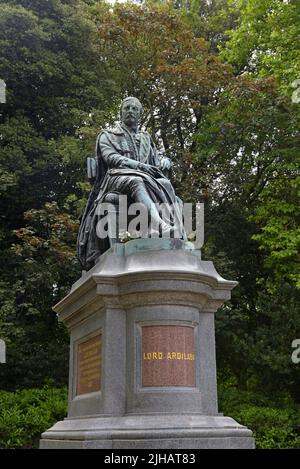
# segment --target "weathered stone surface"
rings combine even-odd
[[[143,416],[128,416],[109,418],[96,418],[72,420],[66,420],[57,424],[43,435],[47,438],[41,441],[41,448],[92,448],[90,447],[121,449],[144,449],[152,448],[156,449],[181,448],[191,449],[226,448],[253,448],[254,444],[251,431],[240,425],[231,418],[221,416],[179,415]]]
[[[42,435],[41,448],[212,448],[253,447],[252,432],[233,420],[218,413],[217,400],[214,323],[214,312],[230,297],[230,293],[236,282],[228,281],[219,276],[211,262],[204,261],[183,242],[155,239],[155,250],[150,240],[131,241],[124,245],[117,244],[101,258],[98,264],[73,285],[71,292],[54,308],[60,318],[67,326],[71,333],[69,400],[68,418],[58,423]],[[78,344],[101,335],[101,390],[82,394],[78,392]],[[163,369],[153,363],[160,360],[159,352],[163,354],[162,363],[171,353],[169,360]],[[152,367],[145,363],[144,353],[148,354]]]

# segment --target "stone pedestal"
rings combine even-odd
[[[224,280],[216,271],[212,262],[201,260],[199,251],[193,250],[190,244],[179,240],[150,239],[131,241],[125,244],[116,244],[102,256],[96,266],[74,284],[70,293],[54,309],[71,332],[69,396],[68,418],[57,423],[42,435],[40,448],[176,449],[217,448],[252,448],[254,444],[251,431],[229,418],[218,414],[216,383],[214,313],[230,296],[231,290],[236,286],[236,282]]]

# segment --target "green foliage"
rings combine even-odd
[[[235,7],[230,0],[193,0],[183,1],[173,0],[174,7],[180,9],[183,18],[192,26],[194,33],[197,37],[203,37],[208,41],[211,52],[218,53],[220,48],[226,44],[230,37],[228,32],[234,28],[239,17],[239,10],[235,8]]]
[[[25,0],[1,0],[0,37],[1,62],[0,75],[7,83],[7,103],[0,106],[0,140],[1,220],[0,236],[1,240],[0,335],[7,342],[8,364],[0,369],[1,387],[8,389],[40,385],[51,376],[60,384],[66,383],[68,363],[68,334],[58,322],[52,307],[68,290],[80,272],[75,256],[76,231],[88,189],[84,182],[85,158],[94,151],[95,137],[105,119],[103,110],[109,107],[113,81],[108,79],[106,65],[98,61],[99,53],[97,27],[89,18],[86,4],[79,0],[69,1],[51,0],[42,6],[40,2]]]
[[[261,232],[252,237],[258,241],[260,245],[260,249],[266,251],[265,264],[268,271],[268,276],[265,280],[269,290],[274,291],[279,283],[285,280],[295,282],[297,288],[300,289],[300,259],[299,255],[300,243],[300,232],[299,223],[300,219],[299,200],[300,177],[297,177],[297,168],[300,164],[296,154],[294,161],[289,162],[284,175],[282,165],[278,172],[282,176],[267,187],[260,198],[260,203],[257,208],[253,218],[261,227]]]
[[[96,46],[97,29],[88,16],[85,3],[78,0],[72,1],[48,0],[46,8],[39,3],[26,0],[1,0],[1,10],[0,37],[1,55],[0,76],[6,81],[8,95],[5,113],[13,116],[16,110],[21,110],[32,122],[34,126],[47,138],[73,133],[83,122],[88,113],[99,105],[101,109],[108,98],[108,86],[112,88],[112,83],[108,82],[105,64],[96,63],[99,51]]]
[[[279,180],[281,176],[290,176],[293,172],[292,165],[296,165],[297,151],[299,143],[298,122],[288,101],[281,96],[272,80],[255,80],[245,77],[238,77],[226,89],[221,95],[217,103],[213,103],[206,110],[197,132],[197,163],[204,168],[201,183],[210,186],[216,192],[221,191],[220,198],[225,197],[229,201],[242,197],[248,207],[256,203],[259,196],[266,186],[273,180]]]
[[[55,388],[47,386],[41,389],[31,389],[15,392],[15,393],[0,391],[0,449],[13,449],[17,448],[22,449],[38,448],[41,433],[66,416],[67,406],[67,392],[66,388]]]
[[[241,284],[247,291],[247,302],[254,303],[257,287],[257,278],[265,276],[264,263],[264,252],[258,252],[258,244],[254,240],[262,242],[261,233],[259,236],[260,224],[272,216],[268,206],[264,206],[264,200],[273,200],[274,207],[278,198],[282,203],[288,203],[287,193],[291,191],[294,184],[291,175],[295,170],[299,141],[298,122],[287,102],[278,92],[272,80],[252,80],[244,78],[238,78],[223,92],[217,103],[208,106],[195,136],[196,150],[192,163],[197,174],[189,189],[197,198],[197,189],[202,186],[209,188],[210,198],[206,206],[206,238],[215,245],[221,246],[235,267],[234,272]],[[290,198],[290,211],[285,214],[285,221],[277,222],[283,224],[285,236],[295,237],[294,213],[295,201],[295,190]],[[280,197],[275,192],[275,187],[285,187],[285,197]],[[267,216],[259,219],[259,210]],[[285,268],[291,270],[289,263]]]
[[[283,449],[300,448],[300,436],[299,432],[300,412],[300,405],[296,406],[291,402],[283,398],[280,402],[275,402],[272,398],[256,392],[242,391],[234,387],[222,385],[220,388],[219,396],[220,400],[220,409],[225,415],[229,415],[241,424],[246,426],[252,430],[255,440],[257,449]]]
[[[14,259],[15,283],[10,286],[3,282],[0,292],[2,299],[0,330],[0,336],[7,341],[7,364],[0,369],[0,375],[7,388],[12,389],[16,387],[39,385],[50,378],[55,378],[58,384],[64,384],[67,378],[68,356],[68,334],[63,326],[57,324],[57,319],[51,308],[65,294],[79,273],[75,252],[75,242],[78,228],[78,224],[68,215],[60,211],[56,203],[47,203],[43,209],[38,210],[32,209],[24,214],[27,222],[26,227],[15,231],[19,244],[12,244],[10,257]]]
[[[299,380],[296,366],[291,361],[291,341],[300,335],[299,308],[299,295],[296,289],[299,269],[299,249],[297,176],[299,139],[299,122],[298,115],[287,99],[281,95],[272,80],[238,77],[221,94],[217,102],[207,106],[195,137],[196,147],[192,163],[198,173],[189,189],[196,199],[198,186],[208,187],[210,196],[206,204],[206,243],[203,254],[219,265],[222,253],[222,273],[229,278],[238,279],[239,287],[233,291],[232,300],[218,312],[216,321],[218,361],[220,367],[229,368],[235,374],[240,387],[247,387],[250,380],[255,378],[257,386],[275,392],[284,387],[299,401]]]
[[[280,0],[240,0],[236,2],[232,1],[240,13],[240,21],[238,27],[230,31],[231,38],[224,50],[224,56],[231,62],[237,65],[238,70],[249,71],[262,76],[273,76],[279,83],[282,89],[291,96],[291,86],[293,81],[299,78],[299,47],[300,17],[299,0],[284,1]]]

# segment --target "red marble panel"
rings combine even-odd
[[[164,325],[142,326],[142,338],[141,365],[142,387],[149,387],[174,386],[181,386],[194,387],[196,383],[195,351],[194,336],[194,328],[190,326]]]
[[[77,350],[77,395],[98,391],[101,389],[101,334],[98,335],[79,344]]]

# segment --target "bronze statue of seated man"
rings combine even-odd
[[[100,255],[110,247],[110,238],[101,239],[97,234],[97,224],[99,220],[99,204],[106,202],[117,203],[117,195],[126,195],[130,203],[141,203],[147,210],[154,225],[159,227],[161,235],[172,232],[174,224],[179,231],[181,239],[186,239],[182,223],[182,202],[176,195],[171,183],[164,173],[170,169],[171,161],[165,157],[160,158],[158,151],[149,134],[139,129],[139,125],[142,113],[142,106],[139,100],[133,97],[129,97],[123,100],[121,107],[121,121],[113,128],[102,131],[97,138],[96,147],[96,175],[94,183],[80,226],[78,238],[78,256],[84,270],[88,270],[94,265]],[[164,218],[156,207],[160,204],[165,204],[172,206],[175,216],[172,223]]]

